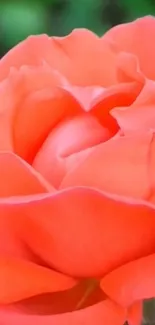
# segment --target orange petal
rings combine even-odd
[[[83,186],[94,188],[116,194],[138,198],[154,200],[155,186],[153,174],[154,174],[154,163],[155,159],[154,154],[154,137],[151,133],[142,134],[133,136],[123,137],[119,136],[97,146],[89,154],[77,167],[68,172],[62,182],[61,189],[66,187]]]
[[[82,111],[80,104],[66,90],[59,88],[63,83],[58,75],[58,80],[54,80],[57,76],[47,66],[36,69],[31,69],[26,67],[21,69],[19,73],[15,73],[12,76],[12,86],[15,92],[18,96],[17,100],[14,104],[15,108],[14,127],[14,151],[31,163],[36,153],[46,138],[49,132],[65,117],[71,117]]]
[[[129,134],[134,131],[146,131],[151,129],[155,129],[154,107],[155,105],[155,82],[151,80],[147,80],[143,89],[140,94],[135,101],[130,107],[123,107],[115,108],[111,111],[111,115],[116,119],[119,125],[125,134]]]
[[[155,213],[154,208],[145,204],[147,203],[134,201],[107,195],[94,190],[83,188],[76,188],[52,194],[38,195],[35,197],[21,198],[4,200],[0,202],[0,215],[4,217],[8,210],[12,216],[8,216],[7,231],[9,228],[16,233],[16,238],[20,238],[25,245],[30,249],[33,254],[37,256],[50,266],[66,274],[76,277],[94,277],[101,276],[126,262],[133,260],[154,252],[155,242]],[[5,224],[3,230],[5,234]]]
[[[143,86],[143,82],[134,81],[134,75],[132,81],[119,83],[115,85],[108,88],[98,87],[80,87],[69,85],[65,86],[65,89],[71,93],[78,101],[81,105],[84,111],[88,112],[98,118],[100,122],[103,126],[111,131],[114,135],[118,129],[118,125],[116,120],[110,115],[110,111],[115,107],[124,106],[130,106],[139,94]]]
[[[106,41],[101,40],[94,34],[90,31],[85,29],[77,29],[67,36],[63,37],[53,37],[51,38],[46,35],[32,36],[19,44],[15,47],[3,57],[0,63],[0,78],[1,80],[7,76],[11,67],[13,66],[19,68],[23,65],[31,65],[35,66],[39,65],[42,61],[46,61],[53,68],[65,75],[73,84],[83,86],[88,85],[103,85],[107,86],[112,83],[116,83],[115,68],[115,55]]]
[[[79,86],[92,86],[90,85],[108,86],[116,82],[115,67],[115,62],[116,56],[106,41],[101,40],[94,34],[90,31],[86,29],[75,29],[72,33],[65,37],[53,37],[52,42],[54,53],[54,60],[51,60],[52,66],[56,68],[64,74],[70,81],[72,83]]]
[[[68,84],[68,85],[65,86],[65,89],[73,95],[79,102],[83,108],[84,111],[88,112],[91,108],[93,104],[94,101],[98,101],[98,97],[99,99],[101,95],[102,96],[106,93],[108,89],[105,88],[100,86],[85,86],[85,87]]]
[[[16,312],[8,312],[6,308],[0,310],[0,318],[3,325],[14,325],[12,324],[21,325],[28,325],[26,324],[32,325],[36,324],[41,325],[52,325],[50,324],[59,325],[95,325],[93,324],[102,325],[104,324],[109,325],[122,325],[126,319],[126,313],[124,309],[116,305],[109,300],[104,300],[104,301],[89,307],[74,312],[55,315],[46,315],[42,316],[36,315],[30,315],[20,314],[20,310]]]
[[[139,94],[144,84],[133,81],[134,82],[126,83],[121,83],[113,86],[106,89],[91,102],[91,105],[89,111],[91,113],[93,113],[100,117],[100,119],[105,125],[105,117],[107,113],[109,113],[112,108],[122,106],[129,106],[134,102],[136,98]]]
[[[120,25],[113,28],[108,31],[103,37],[104,40],[109,41],[115,42],[115,43],[119,51],[124,51],[135,54],[139,60],[140,68],[149,79],[155,79],[155,69],[153,65],[155,54],[155,47],[152,41],[155,37],[155,18],[152,16],[147,16],[136,20],[130,23]]]
[[[123,306],[128,306],[134,302],[140,300],[151,298],[155,297],[155,253],[146,257],[139,259],[133,261],[120,267],[109,274],[102,279],[101,284],[102,289],[113,299]]]
[[[13,151],[13,123],[12,125],[13,119],[13,110],[12,110],[14,99],[12,88],[9,83],[7,79],[0,83],[0,104],[1,102],[0,109],[0,151],[3,150]]]
[[[145,82],[144,78],[139,71],[137,61],[135,57],[131,55],[127,55],[126,53],[122,53],[118,55],[117,62],[117,74],[118,84],[112,86],[106,89],[96,96],[92,101],[89,110],[89,112],[97,117],[104,127],[108,127],[112,134],[114,135],[118,129],[119,125],[119,119],[115,118],[115,114],[111,114],[111,110],[115,111],[114,107],[131,106],[141,91],[143,87]]]
[[[14,302],[29,297],[42,293],[51,292],[62,291],[72,287],[76,284],[76,281],[71,278],[52,270],[24,260],[7,257],[2,257],[1,255],[0,260],[0,304],[6,304]]]
[[[19,311],[22,313],[32,315],[52,315],[72,312],[92,306],[102,301],[103,301],[107,298],[100,287],[95,287],[90,283],[96,281],[84,279],[80,281],[75,285],[71,288],[61,291],[44,293],[21,300],[7,305],[7,311]]]
[[[93,146],[104,141],[110,137],[110,133],[108,129],[103,128],[102,126],[95,117],[90,115],[82,114],[82,115],[63,121],[53,130],[49,134],[42,146],[36,155],[33,163],[33,167],[43,175],[53,186],[58,187],[62,181],[63,178],[66,174],[69,168],[73,168],[77,162],[76,157],[79,157],[80,153],[82,157],[82,150],[85,159],[86,154],[84,149],[89,149]],[[69,160],[70,166],[67,165]],[[73,161],[73,154],[75,157]]]
[[[15,230],[15,226],[14,222],[18,222],[18,220],[15,220],[13,216],[18,215],[18,218],[20,218],[20,214],[18,214],[16,209],[11,205],[10,207],[6,208],[6,206],[2,207],[1,205],[0,210],[0,230],[1,228],[0,237],[0,256],[11,256],[15,258],[19,258],[26,259],[32,261],[41,265],[43,264],[41,260],[31,252],[31,250],[25,245],[23,245],[23,243],[19,235],[18,237]]]
[[[133,54],[131,53],[121,52],[118,54],[117,61],[117,77],[119,82],[124,82],[128,83],[134,80],[140,83],[143,83],[144,85],[145,79],[146,79],[144,74],[140,70],[138,58]]]
[[[143,316],[143,302],[141,301],[137,301],[139,302],[136,302],[128,308],[128,319],[127,317],[128,323],[130,325],[141,325]]]
[[[6,197],[23,195],[27,195],[40,193],[44,193],[55,190],[49,185],[47,181],[45,181],[43,177],[37,172],[28,164],[19,157],[12,153],[8,152],[1,152],[0,155],[0,197]]]
[[[16,131],[14,131],[15,126],[16,118],[18,119],[18,111],[21,111],[26,98],[34,93],[44,90],[45,102],[48,94],[48,97],[52,87],[59,86],[66,84],[66,82],[62,76],[57,72],[53,70],[45,63],[40,66],[35,68],[29,67],[23,67],[18,71],[11,67],[9,75],[7,79],[1,82],[0,89],[0,100],[1,104],[0,113],[0,150],[9,150],[13,151],[16,147]],[[41,100],[42,100],[43,94],[40,94]],[[32,120],[29,118],[29,122]],[[28,132],[24,130],[23,132]],[[23,125],[20,127],[23,128]],[[32,115],[33,118],[33,112]]]
[[[48,57],[52,58],[50,38],[46,35],[41,35],[37,36],[31,36],[27,38],[27,39],[20,43],[12,49],[1,59],[0,64],[0,80],[1,80],[7,77],[10,71],[10,67],[14,67],[18,69],[23,65],[36,66],[40,65],[43,61],[48,61]]]

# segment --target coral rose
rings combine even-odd
[[[155,30],[155,18],[146,17],[136,21],[113,28],[101,38],[84,29],[75,30],[69,35],[65,37],[32,36],[15,47],[0,60],[0,227],[1,231],[0,254],[0,320],[2,325],[25,325],[29,324],[48,325],[122,325],[126,320],[131,325],[140,325],[142,314],[142,300],[155,296],[155,174],[154,170],[155,158],[155,140],[154,136],[155,118],[155,69],[153,63],[155,52],[153,41]]]

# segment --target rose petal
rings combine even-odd
[[[83,108],[86,112],[90,110],[92,106],[92,103],[100,98],[100,96],[106,93],[107,91],[107,89],[99,86],[89,86],[84,87],[80,86],[76,86],[69,84],[65,86],[65,89],[73,95],[79,102]]]
[[[94,190],[83,188],[75,188],[50,195],[39,195],[35,197],[4,200],[0,202],[0,215],[4,218],[8,211],[12,215],[7,217],[7,232],[9,228],[16,234],[16,238],[20,238],[23,244],[27,246],[32,252],[50,266],[66,274],[76,277],[94,277],[101,276],[119,266],[127,262],[154,252],[155,242],[155,217],[154,207],[143,202],[139,202],[132,200],[126,200],[101,193]],[[5,223],[4,228],[0,227],[5,234]]]
[[[75,87],[69,86],[65,86],[64,82],[59,75],[55,75],[55,72],[50,70],[47,65],[46,66],[35,69],[24,67],[18,72],[13,73],[9,80],[14,94],[18,94],[18,98],[12,98],[12,102],[14,107],[14,118],[13,122],[14,140],[14,150],[22,157],[31,163],[36,153],[49,133],[62,119],[74,117],[76,115],[86,110],[86,100],[88,96],[80,88],[76,88],[78,91],[78,97],[75,93]],[[91,101],[89,106],[94,107],[92,113],[98,117],[100,116],[100,122],[103,122],[104,127],[111,129],[109,120],[115,120],[109,114],[110,109],[117,105],[121,105],[123,104],[130,105],[138,94],[143,84],[139,82],[131,82],[120,86],[115,86],[108,90],[106,90],[102,97],[96,94],[96,99]],[[116,121],[113,133],[115,133],[118,128]],[[94,87],[93,91],[99,89]],[[78,99],[74,98],[75,94]],[[80,105],[82,101],[83,106]],[[55,86],[61,86],[58,88]]]
[[[116,81],[115,74],[115,55],[111,50],[107,42],[99,39],[97,36],[90,31],[85,29],[76,29],[70,35],[63,37],[55,37],[51,38],[46,35],[32,36],[19,44],[10,51],[0,62],[0,78],[1,80],[7,76],[11,66],[19,68],[23,65],[39,65],[44,60],[53,68],[57,70],[67,77],[71,83],[82,86],[89,85],[108,85]]]
[[[10,152],[1,152],[0,155],[0,197],[16,196],[21,195],[27,195],[40,193],[53,192],[54,190],[51,185],[49,185],[47,181],[37,172],[28,164],[19,157],[14,154]]]
[[[155,47],[151,40],[155,38],[155,20],[153,16],[147,16],[136,20],[130,23],[123,24],[115,27],[108,31],[103,37],[106,41],[110,41],[114,42],[119,50],[129,52],[135,54],[139,60],[140,68],[149,79],[155,79],[155,70],[153,65],[155,53]]]
[[[146,199],[154,200],[155,188],[154,177],[155,179],[154,170],[154,163],[155,159],[154,154],[154,134],[149,133],[125,137],[116,137],[108,141],[97,146],[89,154],[84,160],[66,175],[61,184],[61,188],[80,186],[92,187],[101,190],[120,195]]]
[[[102,279],[101,284],[102,289],[114,300],[123,306],[128,306],[134,302],[140,300],[151,298],[155,296],[155,254],[153,254],[133,261],[120,267],[109,274]]]
[[[53,186],[58,187],[62,181],[68,170],[68,167],[73,168],[76,162],[76,159],[70,159],[70,155],[79,156],[79,152],[83,151],[84,158],[86,155],[85,150],[94,146],[103,141],[107,140],[110,136],[110,131],[102,126],[94,116],[83,114],[81,116],[77,116],[71,119],[63,121],[51,132],[36,155],[36,156],[33,162],[33,167],[43,175]],[[67,163],[69,159],[70,163],[69,167]]]
[[[12,88],[11,88],[9,83],[8,80],[4,80],[4,81],[0,83],[0,104],[1,102],[0,109],[0,151],[3,150],[13,151],[13,139],[12,122],[13,114],[12,109],[13,103]]]
[[[59,37],[54,37],[52,40],[54,45],[55,55],[55,61],[51,63],[53,67],[57,65],[57,69],[67,76],[70,81],[74,84],[80,86],[88,86],[95,85],[108,86],[112,83],[116,83],[115,68],[115,54],[111,49],[108,43],[103,41],[90,31],[85,29],[75,29],[71,34],[63,38]],[[60,60],[61,53],[64,53],[63,60]]]
[[[51,292],[62,291],[66,289],[70,288],[76,284],[76,281],[71,278],[52,270],[38,265],[21,259],[17,259],[9,257],[2,257],[1,255],[0,260],[0,304],[6,304],[14,302],[35,295],[42,293]]]
[[[65,89],[71,93],[78,101],[81,105],[84,111],[88,112],[98,118],[100,122],[103,126],[111,131],[111,134],[115,134],[118,129],[118,125],[116,120],[111,116],[110,112],[112,108],[126,105],[127,106],[131,105],[136,98],[139,94],[143,86],[143,82],[131,81],[133,82],[122,83],[112,86],[108,88],[98,87],[77,87],[69,85],[65,86]]]
[[[97,111],[104,120],[104,113],[108,111],[109,112],[112,108],[120,106],[125,106],[123,105],[129,106],[134,102],[136,98],[139,94],[144,84],[133,81],[134,82],[126,83],[121,83],[113,86],[106,89],[99,95],[91,102],[90,108],[89,110],[91,114],[93,112],[90,110],[97,110]],[[100,105],[99,107],[97,106]]]
[[[50,70],[46,71],[31,70],[27,68],[23,68],[18,74],[12,76],[12,82],[15,83],[14,90],[18,95],[18,102],[15,106],[14,131],[14,142],[15,152],[31,163],[33,160],[36,153],[46,138],[49,133],[62,119],[66,117],[70,118],[76,115],[78,113],[83,111],[80,105],[73,96],[63,89],[58,86],[55,81],[53,83],[53,75]],[[29,82],[33,87],[28,86]]]
[[[63,77],[57,72],[51,69],[48,65],[44,63],[40,66],[35,68],[29,67],[22,67],[19,72],[16,69],[10,68],[10,72],[8,78],[0,83],[0,100],[1,104],[0,113],[0,150],[9,150],[13,151],[17,147],[18,149],[18,144],[19,138],[16,145],[16,129],[14,130],[16,122],[16,118],[18,122],[18,112],[21,114],[23,106],[27,97],[35,96],[39,95],[38,93],[44,90],[45,103],[47,100],[47,96],[49,99],[49,94],[51,94],[51,89],[56,86],[62,86],[66,84]],[[31,119],[29,116],[29,125],[27,119],[25,122],[27,130],[22,130],[22,134],[28,131]],[[30,112],[30,108],[34,105],[31,102],[31,106],[28,102],[29,107],[28,112]],[[41,92],[40,96],[40,100],[43,100],[43,95]],[[24,128],[22,124],[21,129]],[[34,101],[32,98],[32,102]],[[32,116],[33,118],[33,111]]]
[[[143,83],[144,85],[145,80],[145,76],[140,70],[138,58],[134,55],[130,53],[122,52],[121,51],[118,55],[117,60],[117,77],[119,82],[131,82],[134,80],[140,83]]]
[[[77,310],[87,308],[96,304],[102,301],[106,302],[107,298],[104,294],[102,290],[98,288],[91,292],[89,290],[89,294],[84,301],[80,298],[85,295],[84,291],[87,287],[87,283],[91,283],[91,280],[86,280],[78,282],[79,284],[70,289],[66,290],[62,292],[61,291],[48,294],[44,294],[33,297],[11,304],[7,308],[7,312],[17,312],[19,311],[23,314],[30,315],[52,315],[73,312]],[[143,308],[143,303],[138,301],[129,307],[126,311],[126,319],[130,325],[137,325],[141,324]],[[80,304],[82,301],[82,305]]]
[[[127,317],[128,323],[130,325],[141,325],[143,316],[143,302],[141,301],[137,301],[139,302],[136,302],[128,308],[128,319]]]
[[[12,67],[16,67],[18,70],[22,65],[38,66],[44,61],[48,60],[48,56],[51,56],[51,49],[50,38],[46,35],[40,35],[38,36],[31,36],[13,48],[1,59],[0,64],[0,80],[1,80],[7,77],[10,71],[11,66]]]
[[[21,325],[28,325],[26,324],[32,325],[36,324],[41,325],[52,325],[50,324],[59,325],[94,325],[94,323],[100,325],[104,324],[109,325],[122,325],[126,319],[126,311],[109,300],[105,300],[97,304],[84,309],[79,310],[74,312],[61,314],[48,316],[37,316],[39,315],[31,316],[27,315],[18,313],[8,312],[7,309],[0,309],[0,318],[3,325],[14,325],[12,324]]]
[[[135,101],[129,108],[124,106],[124,107],[115,108],[111,111],[111,115],[116,119],[119,125],[125,134],[129,134],[134,131],[147,131],[151,129],[155,129],[154,109],[155,103],[155,82],[150,80],[147,80],[143,89]]]
[[[52,315],[73,312],[96,304],[107,299],[106,295],[104,294],[102,290],[98,285],[95,288],[95,281],[86,279],[78,282],[77,284],[72,287],[62,291],[43,293],[35,296],[29,297],[19,301],[11,303],[12,304],[7,305],[7,312],[14,311],[19,311],[24,314],[31,315]]]

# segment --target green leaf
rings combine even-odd
[[[151,3],[151,1],[141,0],[125,0],[127,1],[120,0],[120,6],[123,6],[126,10],[128,16],[130,20],[138,18],[146,15],[155,14],[155,4]]]
[[[45,12],[43,4],[39,3],[22,2],[16,1],[17,2],[12,2],[0,3],[0,25],[2,32],[3,42],[6,47],[9,48],[13,46],[28,36],[32,34],[37,34],[46,32],[47,29]]]

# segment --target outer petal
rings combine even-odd
[[[10,313],[6,310],[8,309],[0,310],[0,318],[3,325],[25,325],[29,324],[32,325],[36,324],[41,325],[52,325],[50,324],[59,325],[94,325],[94,323],[100,325],[106,324],[107,325],[122,325],[126,319],[126,314],[125,310],[124,310],[108,300],[99,303],[93,306],[73,312],[56,315],[46,316],[39,316],[37,315],[33,316],[10,312]]]
[[[52,68],[58,71],[66,77],[72,84],[80,86],[92,86],[92,85],[108,87],[117,83],[117,61],[118,51],[105,39],[100,39],[90,31],[85,29],[76,29],[70,35],[63,37],[53,37],[51,38],[46,35],[32,36],[19,44],[3,57],[0,62],[0,81],[7,76],[11,67],[13,66],[19,69],[22,65],[38,66],[44,61],[48,63]],[[132,63],[128,62],[131,71],[132,69]]]
[[[85,160],[67,174],[63,181],[62,180],[61,188],[80,186],[92,187],[101,190],[120,195],[146,199],[154,200],[155,187],[154,178],[155,178],[154,171],[154,161],[155,163],[154,146],[155,142],[154,137],[151,133],[140,134],[132,136],[124,137],[119,136],[97,146],[89,154]]]
[[[1,152],[0,155],[0,197],[7,197],[21,195],[27,195],[41,193],[45,193],[51,191],[53,192],[54,190],[51,185],[49,185],[47,181],[29,165],[20,158],[14,154],[9,152]]]
[[[125,107],[114,108],[111,112],[111,114],[117,121],[122,130],[123,130],[124,134],[128,134],[134,131],[146,131],[151,129],[155,129],[155,116],[154,112],[155,102],[155,82],[150,80],[147,80],[145,85],[143,89],[137,98],[129,108],[124,106]]]
[[[11,66],[19,68],[23,65],[39,65],[44,60],[54,68],[66,76],[70,81],[72,83],[83,86],[88,85],[105,85],[107,86],[112,83],[116,82],[115,71],[115,55],[110,48],[109,44],[99,39],[96,35],[89,31],[84,29],[75,30],[67,36],[63,37],[55,37],[51,38],[46,35],[36,36],[29,37],[29,38],[12,49],[0,62],[0,78],[1,80],[7,76]]]
[[[2,222],[5,217],[6,227],[16,234],[16,238],[20,238],[23,244],[46,263],[50,266],[64,273],[79,277],[94,277],[101,276],[120,265],[127,262],[154,252],[155,248],[155,214],[154,207],[149,206],[145,203],[106,195],[93,190],[81,188],[76,188],[52,194],[33,197],[3,200],[0,205],[0,213],[2,225],[1,229],[5,235],[5,223]]]
[[[138,19],[130,23],[120,25],[113,28],[104,35],[103,39],[107,40],[114,42],[119,50],[129,52],[135,54],[138,58],[141,69],[147,77],[151,79],[155,79],[155,69],[152,63],[154,61],[155,51],[155,47],[152,41],[155,37],[155,18],[150,16],[146,16],[146,17]]]
[[[9,73],[11,67],[15,67],[19,69],[22,65],[36,66],[40,65],[42,62],[48,60],[48,56],[52,55],[51,54],[51,49],[50,38],[46,35],[42,35],[38,36],[31,36],[27,38],[27,40],[20,43],[12,49],[1,59],[0,64],[0,80],[1,80],[7,77]]]
[[[52,40],[54,47],[55,56],[53,62],[51,59],[52,67],[56,68],[64,74],[73,84],[77,85],[86,86],[95,85],[108,86],[116,82],[115,65],[116,56],[110,47],[108,43],[101,40],[94,34],[88,30],[84,29],[76,29],[69,35],[63,38],[59,37],[54,37]],[[63,58],[61,57],[63,52]]]
[[[113,299],[119,303],[124,306],[128,306],[134,302],[140,300],[151,298],[155,296],[155,253],[146,257],[136,260],[124,265],[121,267],[115,270],[109,274],[102,280],[101,285],[102,289]]]
[[[60,291],[70,288],[76,284],[76,281],[71,278],[52,270],[24,260],[20,259],[16,259],[8,257],[2,257],[1,255],[0,260],[0,304],[6,304],[10,303],[35,295],[42,293]]]

